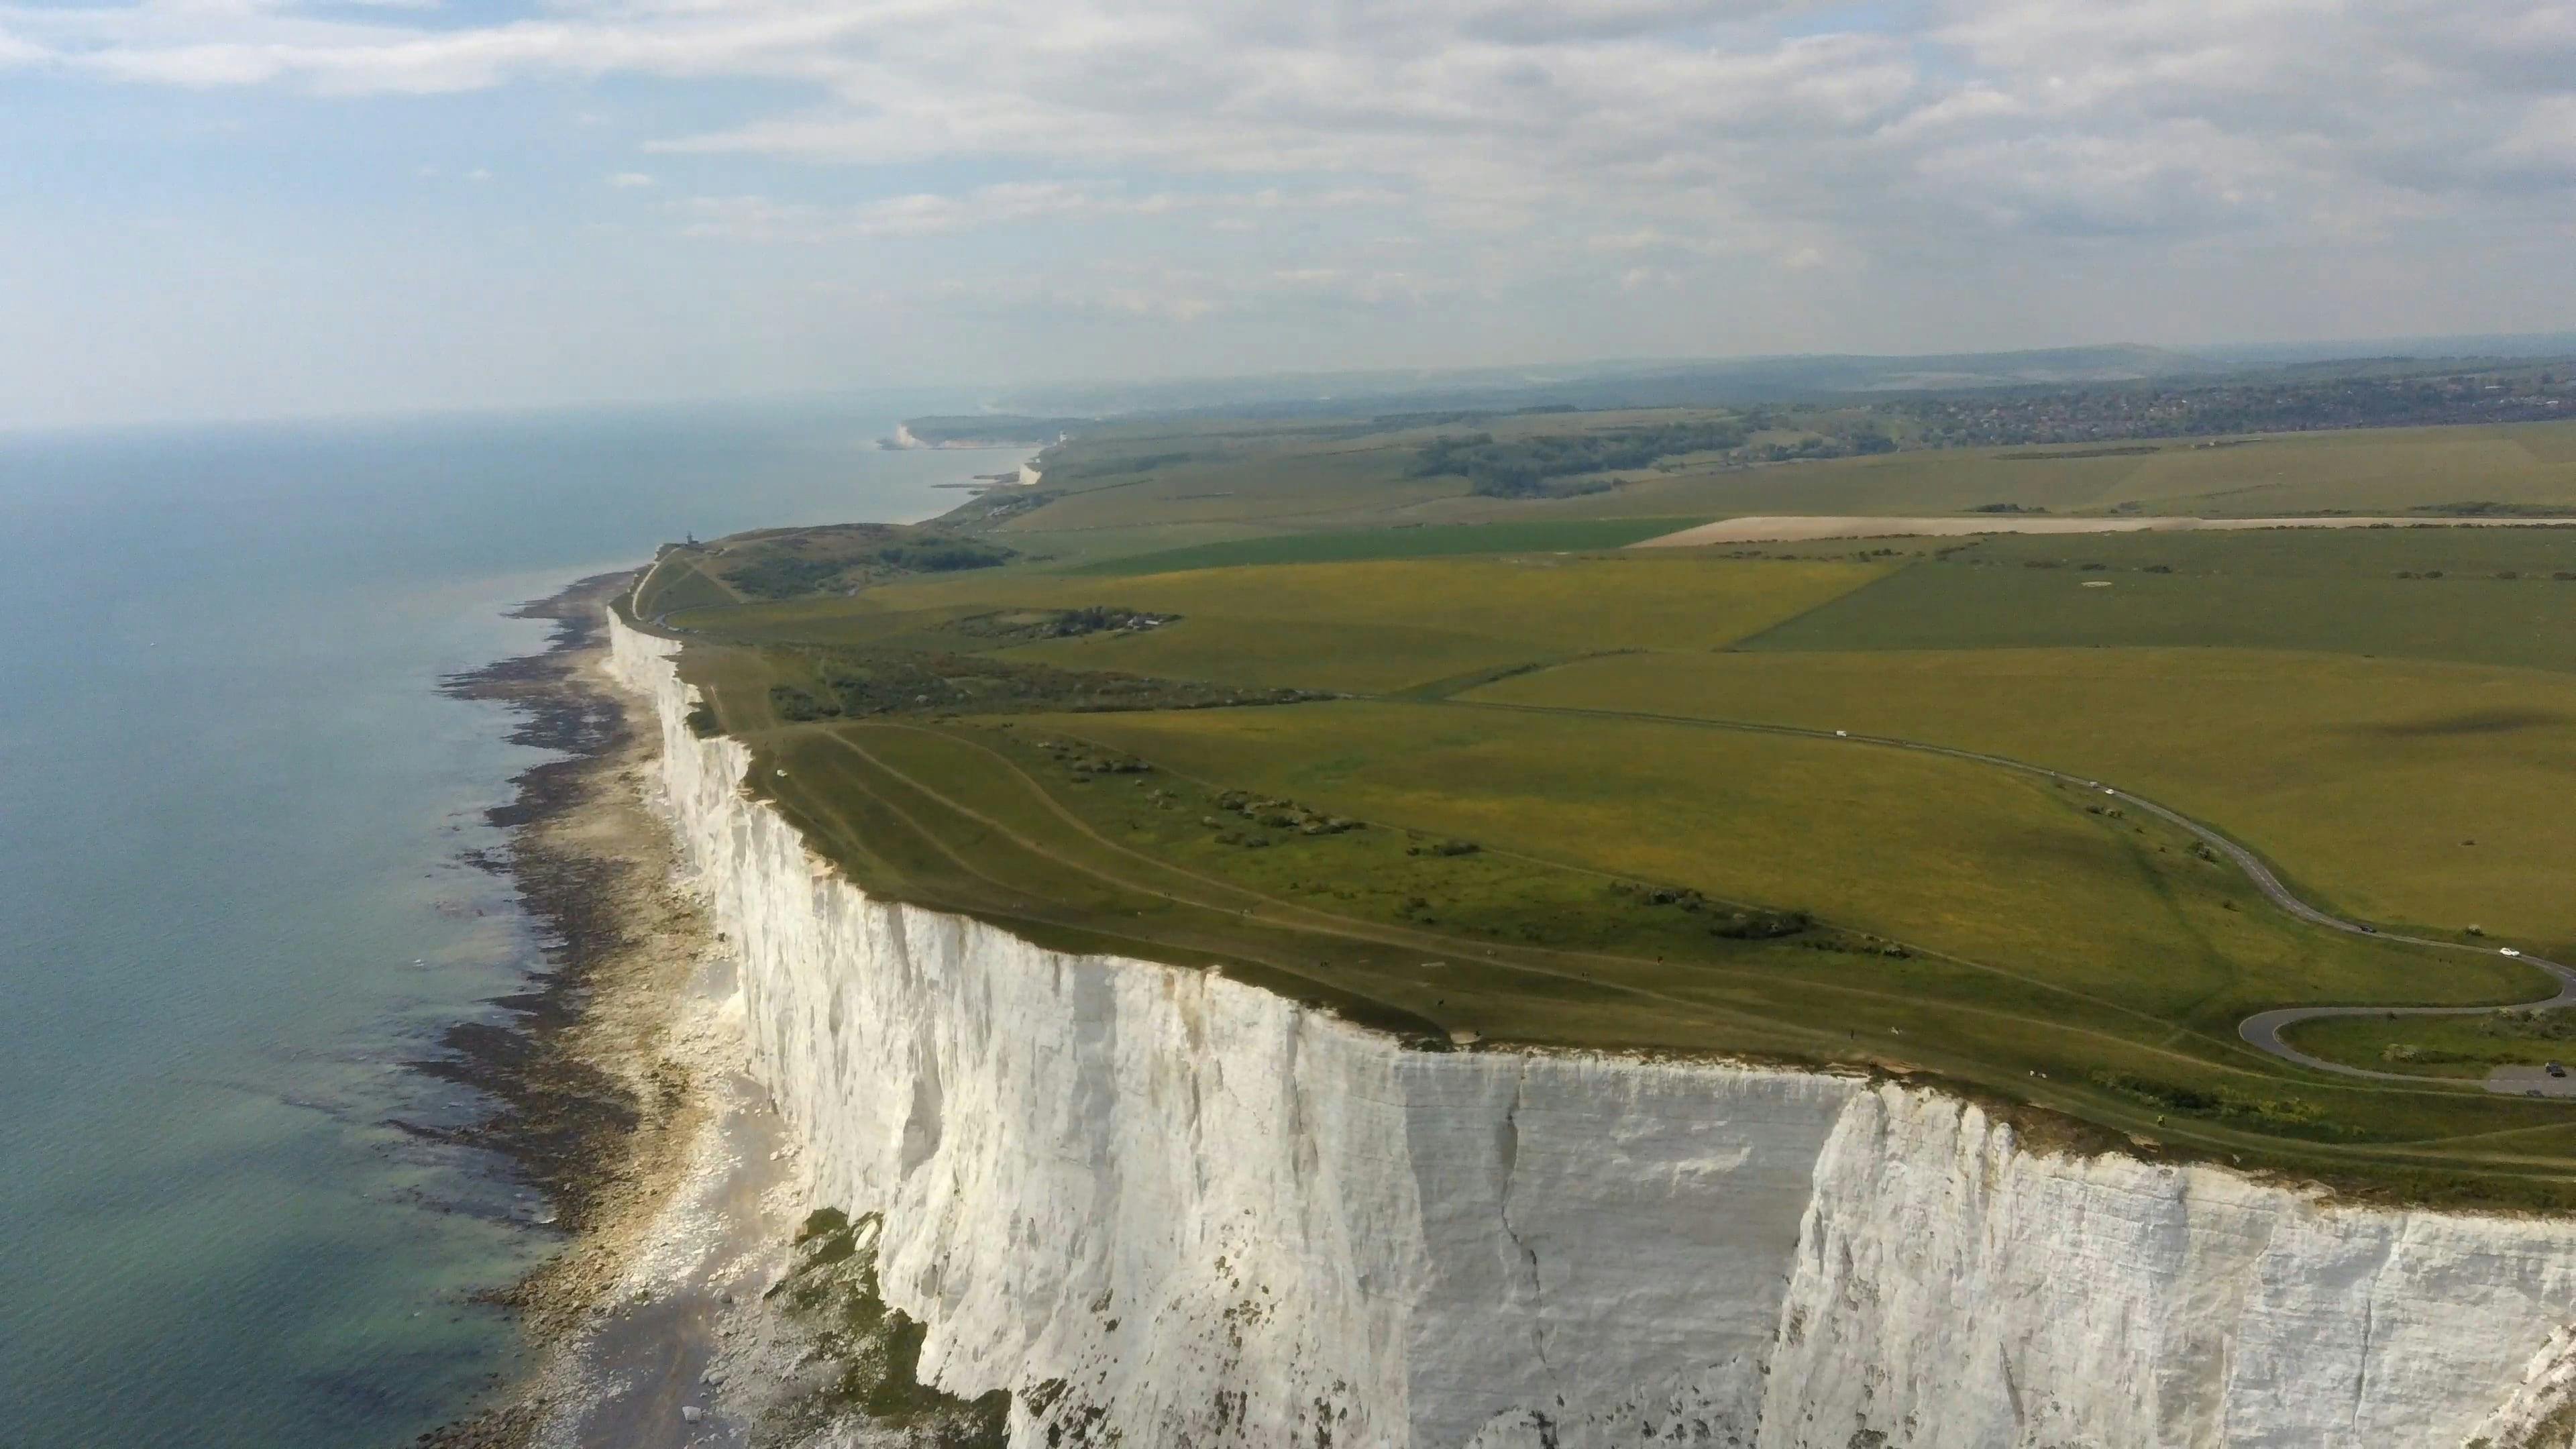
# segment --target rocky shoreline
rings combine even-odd
[[[446,680],[451,696],[502,703],[520,715],[509,739],[559,754],[514,778],[512,799],[487,814],[509,840],[475,862],[510,879],[543,938],[545,960],[526,990],[494,1002],[503,1019],[460,1023],[445,1033],[442,1053],[415,1065],[428,1075],[474,1088],[498,1104],[492,1115],[450,1136],[503,1155],[548,1204],[564,1246],[525,1278],[490,1295],[516,1312],[541,1366],[532,1380],[476,1414],[422,1437],[430,1449],[518,1449],[538,1443],[565,1405],[556,1369],[651,1238],[713,1117],[708,1055],[687,1029],[685,1002],[706,967],[711,944],[701,906],[680,881],[670,832],[649,802],[658,747],[603,670],[607,602],[633,582],[631,572],[586,578],[517,612],[556,623],[547,648]]]
[[[944,1445],[998,1443],[998,1405],[963,1407],[919,1388],[884,1360],[906,1325],[877,1298],[869,1249],[817,1229],[795,1147],[766,1090],[745,1072],[750,1056],[730,947],[712,928],[667,812],[652,701],[631,693],[608,667],[608,607],[636,577],[625,572],[585,579],[519,613],[557,623],[547,649],[449,679],[452,695],[507,704],[521,715],[511,740],[560,754],[515,778],[513,799],[488,815],[510,838],[476,862],[509,877],[543,934],[547,962],[525,991],[495,1002],[505,1019],[456,1025],[420,1071],[483,1092],[497,1110],[450,1138],[504,1155],[549,1205],[562,1248],[524,1278],[489,1296],[516,1311],[533,1363],[480,1411],[420,1437],[419,1449],[690,1449],[902,1442],[927,1429]]]

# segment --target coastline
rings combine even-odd
[[[1031,1444],[1386,1443],[1506,1449],[1686,1442],[1826,1449],[1935,1431],[1940,1444],[2163,1441],[2536,1444],[2531,1427],[2563,1418],[2576,1357],[2559,1325],[2576,1289],[2570,1227],[2544,1218],[2355,1205],[2218,1166],[2067,1149],[1940,1088],[1737,1063],[1511,1050],[1424,1051],[1220,973],[1041,945],[981,920],[874,897],[818,860],[795,822],[743,787],[751,747],[694,731],[672,639],[612,623],[617,662],[657,703],[670,810],[737,965],[757,1071],[803,1139],[810,1201],[847,1212],[875,1308],[910,1325],[909,1385],[997,1414],[957,1442]]]
[[[524,1145],[559,1111],[571,1149],[529,1167],[558,1174],[568,1247],[509,1293],[541,1361],[499,1404],[427,1441],[442,1446],[863,1444],[941,1422],[960,1444],[1175,1442],[1330,1432],[1344,1442],[1613,1443],[1642,1409],[1788,1444],[1798,1423],[1972,1419],[2042,1384],[2028,1427],[2077,1437],[2215,1412],[2293,1434],[2346,1418],[2407,1439],[2514,1399],[2487,1424],[2555,1412],[2563,1345],[2528,1335],[2567,1282],[2564,1231],[2512,1220],[2343,1207],[2215,1168],[2061,1154],[1941,1092],[1753,1067],[1507,1052],[1417,1053],[1243,983],[1133,960],[1055,953],[982,924],[870,898],[819,868],[790,824],[742,795],[742,746],[692,736],[678,678],[650,638],[564,607],[557,645],[493,684],[588,751],[527,773],[506,864],[563,948],[501,1070]],[[2244,1363],[2302,1365],[2300,1384],[2369,1386],[2344,1398],[2225,1368],[2177,1403],[2134,1395],[2172,1364],[2202,1374],[2213,1335],[2250,1344]],[[2378,1285],[2489,1263],[2421,1311],[2391,1314]],[[808,1296],[874,1341],[789,1321]],[[800,1158],[750,1060],[813,1146]],[[839,1299],[811,1274],[845,1258],[856,1273]],[[1599,1146],[1662,1170],[1603,1174]],[[1908,1365],[1898,1403],[1876,1399],[1885,1365]],[[2357,1279],[2330,1269],[2357,1253],[2382,1265]],[[2235,1302],[2214,1328],[2183,1306]],[[2067,1324],[2089,1330],[2074,1357],[2058,1350]],[[595,611],[619,580],[585,581]],[[2097,1301],[2144,1307],[2098,1319]]]
[[[514,778],[512,799],[487,813],[510,840],[474,862],[511,879],[543,939],[545,961],[525,990],[494,1002],[506,1019],[459,1023],[444,1035],[445,1054],[414,1065],[429,1075],[475,1088],[499,1104],[494,1114],[455,1136],[503,1155],[550,1210],[537,1218],[563,1235],[562,1246],[523,1278],[488,1295],[515,1312],[531,1358],[530,1371],[477,1411],[420,1438],[429,1449],[512,1449],[567,1440],[561,1429],[618,1396],[581,1349],[608,1335],[607,1303],[656,1252],[670,1249],[671,1210],[682,1197],[702,1198],[716,1176],[729,1186],[766,1153],[729,1150],[758,1136],[765,1101],[728,1078],[711,930],[699,903],[679,879],[676,841],[651,799],[660,742],[652,730],[637,728],[636,703],[606,673],[606,602],[633,581],[631,571],[583,579],[517,613],[557,623],[545,649],[450,678],[452,696],[503,703],[519,715],[510,740],[560,753]],[[620,1357],[648,1359],[643,1344],[626,1341]]]
[[[528,1364],[471,1413],[418,1438],[419,1449],[682,1449],[846,1442],[842,1435],[907,1434],[936,1419],[956,1444],[998,1443],[997,1405],[952,1402],[880,1362],[901,1321],[876,1294],[864,1227],[818,1231],[800,1149],[766,1087],[756,1080],[733,949],[715,928],[666,793],[656,704],[611,668],[609,601],[633,585],[638,570],[586,578],[518,612],[558,623],[547,649],[451,678],[450,693],[508,704],[522,716],[510,739],[562,754],[515,777],[513,800],[488,812],[510,843],[475,862],[510,877],[546,939],[546,964],[524,991],[497,1001],[508,1021],[459,1023],[446,1034],[447,1055],[415,1066],[486,1093],[500,1108],[456,1139],[503,1154],[553,1211],[538,1222],[562,1235],[560,1248],[519,1280],[485,1296],[515,1312]]]

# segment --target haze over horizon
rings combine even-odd
[[[0,425],[35,426],[769,394],[863,387],[1826,352],[1934,353],[2123,341],[2162,346],[2576,329],[2576,301],[2556,287],[2576,224],[2576,4],[2523,0],[2480,7],[2275,0],[2121,5],[1474,0],[1244,9],[1149,3],[979,4],[444,0],[146,0],[129,4],[0,4],[0,255]]]

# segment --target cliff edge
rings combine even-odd
[[[755,1067],[803,1148],[813,1202],[884,1215],[878,1265],[886,1301],[929,1325],[919,1375],[960,1396],[1010,1389],[1014,1445],[1522,1446],[1716,1445],[1787,1449],[2038,1449],[2042,1446],[2564,1445],[2576,1296],[2576,1223],[2334,1205],[2215,1168],[2035,1154],[1976,1106],[1934,1092],[1839,1075],[1566,1053],[1422,1052],[1212,972],[1046,950],[984,923],[873,899],[813,859],[792,825],[742,791],[747,750],[691,731],[672,643],[613,621],[613,667],[657,703],[674,825],[736,951]]]

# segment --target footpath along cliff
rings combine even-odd
[[[802,1148],[813,1203],[883,1215],[878,1264],[885,1301],[929,1325],[919,1376],[962,1397],[1008,1388],[1014,1445],[1524,1448],[1680,1444],[1796,1449],[2120,1449],[2124,1446],[2566,1446],[2576,1413],[2576,1223],[2335,1206],[2217,1169],[2032,1154],[1977,1107],[1938,1093],[1831,1074],[1514,1051],[1422,1052],[1214,973],[1043,949],[985,923],[874,900],[813,858],[788,822],[741,790],[747,751],[691,732],[669,641],[613,623],[613,667],[657,702],[674,826],[738,958],[754,1064]]]

